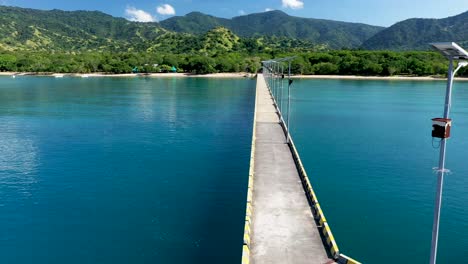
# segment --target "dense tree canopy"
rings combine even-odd
[[[185,53],[178,54],[170,53],[144,52],[93,52],[71,53],[26,52],[0,51],[0,71],[41,72],[84,73],[100,72],[111,73],[131,73],[133,68],[138,67],[140,72],[168,72],[174,66],[181,72],[200,74],[223,72],[246,72],[257,73],[261,68],[261,61],[277,57],[296,56],[292,64],[292,74],[383,76],[403,75],[414,76],[428,76],[437,75],[442,76],[446,74],[448,65],[447,60],[435,52],[405,52],[348,50],[317,52],[281,52],[273,50],[269,52],[256,53],[244,50],[228,52],[220,50],[211,54]],[[462,68],[459,75],[468,75],[468,71]]]

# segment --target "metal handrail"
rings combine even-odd
[[[276,110],[279,112],[280,121],[285,128],[286,139],[286,143],[290,143],[290,123],[291,101],[291,86],[293,82],[291,78],[291,63],[296,57],[286,57],[284,58],[274,59],[272,60],[262,61],[263,67],[263,71],[266,82],[271,95],[272,95]],[[284,90],[286,85],[284,84],[285,78],[285,70],[286,66],[288,75],[287,82],[287,102],[286,109],[284,109]],[[284,120],[282,112],[287,112],[286,121]]]

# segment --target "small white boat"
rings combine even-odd
[[[80,76],[83,78],[89,78],[89,75],[85,74]]]
[[[13,75],[10,77],[15,78],[16,78],[16,75]]]
[[[64,76],[64,74],[55,74],[54,77],[57,78],[63,78]]]

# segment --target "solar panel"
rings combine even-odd
[[[430,43],[431,47],[432,46],[439,51],[446,57],[450,59],[459,59],[468,60],[468,52],[466,51],[461,47],[455,43],[453,42],[442,42],[438,43]]]

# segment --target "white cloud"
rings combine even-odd
[[[167,4],[164,4],[157,7],[157,12],[162,15],[174,15],[176,14],[175,10],[171,5]]]
[[[238,11],[239,15],[244,15],[247,13],[243,10],[240,10]]]
[[[129,6],[129,7],[126,8],[125,13],[127,19],[131,21],[144,22],[153,22],[157,20],[151,15],[143,10],[137,9],[134,7]]]
[[[273,11],[273,9],[271,8],[267,8],[266,7],[265,12]]]
[[[282,0],[282,4],[283,8],[300,9],[302,9],[304,6],[304,2],[301,0]]]

